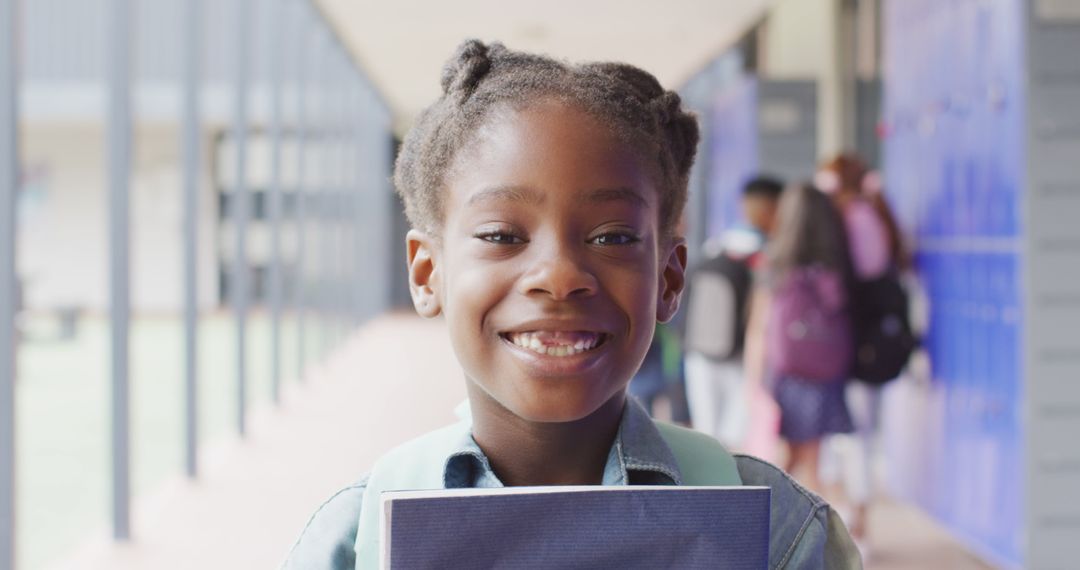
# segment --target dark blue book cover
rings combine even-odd
[[[767,568],[769,533],[770,491],[767,487],[595,486],[591,487],[547,487],[390,492],[382,493],[382,568],[387,570],[562,569],[681,569],[761,570]]]

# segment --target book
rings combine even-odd
[[[768,567],[770,489],[766,487],[622,486],[555,486],[384,492],[382,496],[380,564],[383,570],[568,569],[680,569],[762,570]]]

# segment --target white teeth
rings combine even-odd
[[[517,346],[530,350],[539,354],[558,357],[571,356],[594,349],[600,340],[601,336],[597,335],[589,339],[579,339],[572,345],[564,345],[558,344],[549,346],[544,344],[536,333],[527,332],[525,333],[512,333],[507,335],[509,340]]]

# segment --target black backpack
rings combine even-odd
[[[891,272],[879,278],[857,282],[854,287],[852,314],[855,349],[852,377],[871,385],[882,385],[899,376],[905,367],[917,344],[909,319],[909,303],[908,296],[896,272]]]
[[[740,358],[743,348],[747,323],[748,304],[752,282],[752,273],[748,258],[736,258],[723,253],[707,259],[691,273],[687,288],[687,306],[684,339],[687,350],[699,353],[714,361],[728,361]]]

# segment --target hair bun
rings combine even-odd
[[[696,153],[696,149],[700,136],[699,126],[694,115],[683,109],[680,96],[675,91],[664,91],[661,95],[653,99],[650,103],[659,126],[666,132],[673,151],[676,167],[682,177],[687,175],[693,163]]]
[[[461,93],[463,98],[468,97],[480,81],[489,71],[491,67],[491,52],[502,48],[501,44],[494,43],[490,47],[477,39],[470,39],[460,44],[455,53],[445,65],[442,72],[441,83],[444,94]]]
[[[685,114],[681,107],[681,99],[677,93],[673,91],[665,91],[651,100],[650,104],[657,119],[660,125],[666,126],[679,119]]]

